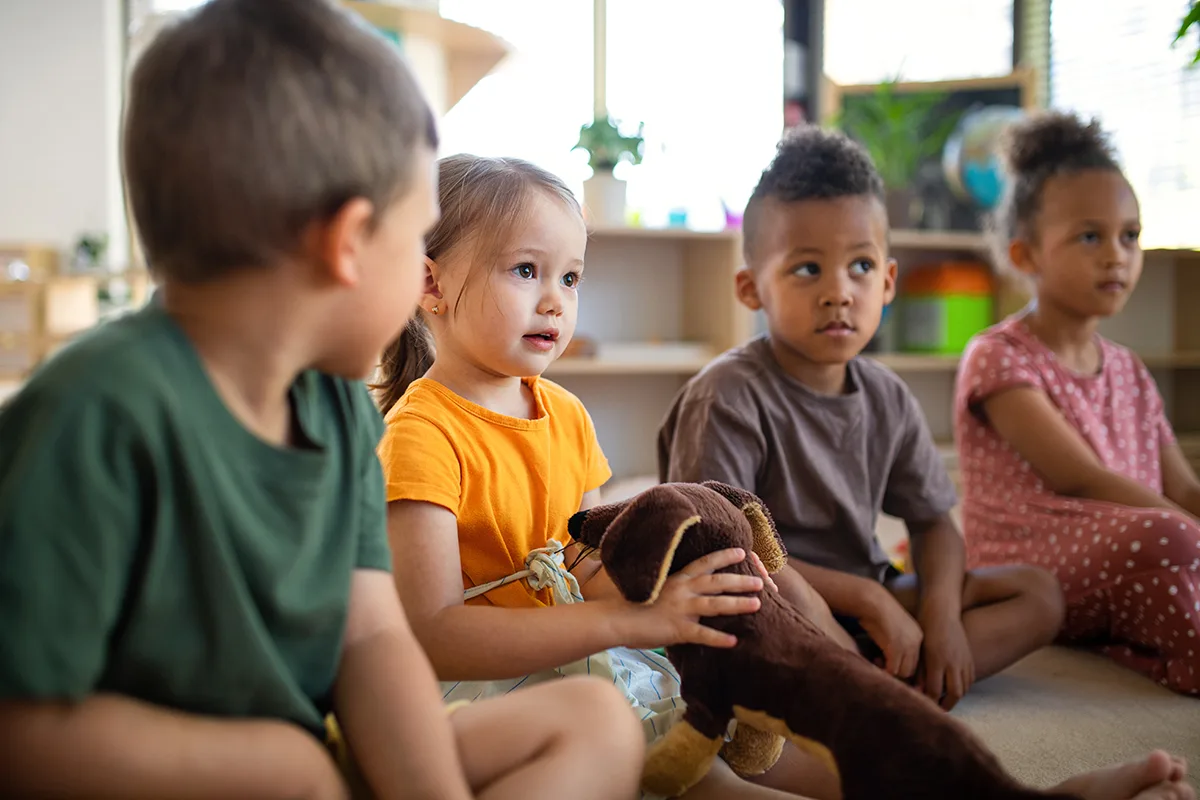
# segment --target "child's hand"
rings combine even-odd
[[[892,675],[907,680],[915,674],[920,660],[921,646],[924,634],[920,625],[890,593],[885,590],[880,593],[873,613],[862,617],[859,622],[867,633],[885,654],[884,668]]]
[[[928,696],[948,711],[957,704],[975,680],[975,668],[974,659],[960,618],[956,615],[944,615],[936,619],[926,622],[924,628],[923,663],[921,684]]]
[[[626,603],[628,622],[622,640],[628,646],[646,648],[688,643],[719,647],[733,647],[737,640],[734,636],[700,624],[699,618],[752,613],[759,609],[761,602],[757,597],[731,596],[742,593],[754,593],[762,590],[764,583],[761,577],[731,573],[716,573],[721,569],[746,559],[746,552],[739,547],[708,554],[692,562],[667,579],[657,599],[649,605]]]
[[[750,554],[752,564],[763,580],[765,585],[776,593],[780,592],[778,586],[773,579],[758,554],[752,551]]]

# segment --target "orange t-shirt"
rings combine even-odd
[[[415,381],[386,416],[387,427],[378,449],[385,475],[388,502],[405,499],[442,505],[457,515],[459,547],[464,589],[491,582],[524,569],[526,555],[552,538],[568,543],[567,520],[580,508],[584,492],[601,487],[612,473],[599,445],[590,417],[577,397],[545,378],[525,379],[536,397],[537,418],[530,420],[503,416],[464,399],[439,383],[425,378]],[[551,590],[533,591],[526,581],[519,580],[467,602],[508,607],[553,605]]]

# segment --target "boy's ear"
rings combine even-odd
[[[365,198],[357,197],[345,202],[329,220],[312,222],[306,230],[303,239],[306,255],[320,266],[327,277],[344,286],[356,286],[362,275],[360,266],[361,254],[369,240],[374,209],[373,205]]]
[[[763,307],[756,285],[754,271],[749,267],[742,267],[736,274],[735,278],[736,294],[740,302],[748,308],[754,311],[758,311]]]
[[[760,498],[748,491],[719,482],[710,480],[702,483],[701,485],[719,494],[741,511],[750,524],[753,534],[753,550],[759,557],[770,574],[776,573],[786,565],[787,561],[786,549],[778,532],[769,511]]]
[[[888,305],[895,299],[898,270],[898,265],[896,259],[890,258],[886,262],[884,297],[884,304]]]

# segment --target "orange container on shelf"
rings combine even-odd
[[[995,281],[990,269],[984,264],[973,261],[948,261],[915,268],[903,276],[899,301],[901,345],[905,351],[954,355],[962,352],[970,338],[988,327],[994,320]]]

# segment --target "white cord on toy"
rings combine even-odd
[[[565,567],[563,552],[565,548],[556,539],[549,539],[546,547],[532,550],[525,558],[525,569],[500,579],[464,591],[464,601],[487,593],[496,588],[527,578],[530,586],[535,592],[550,587],[558,603],[583,602],[577,579]]]

